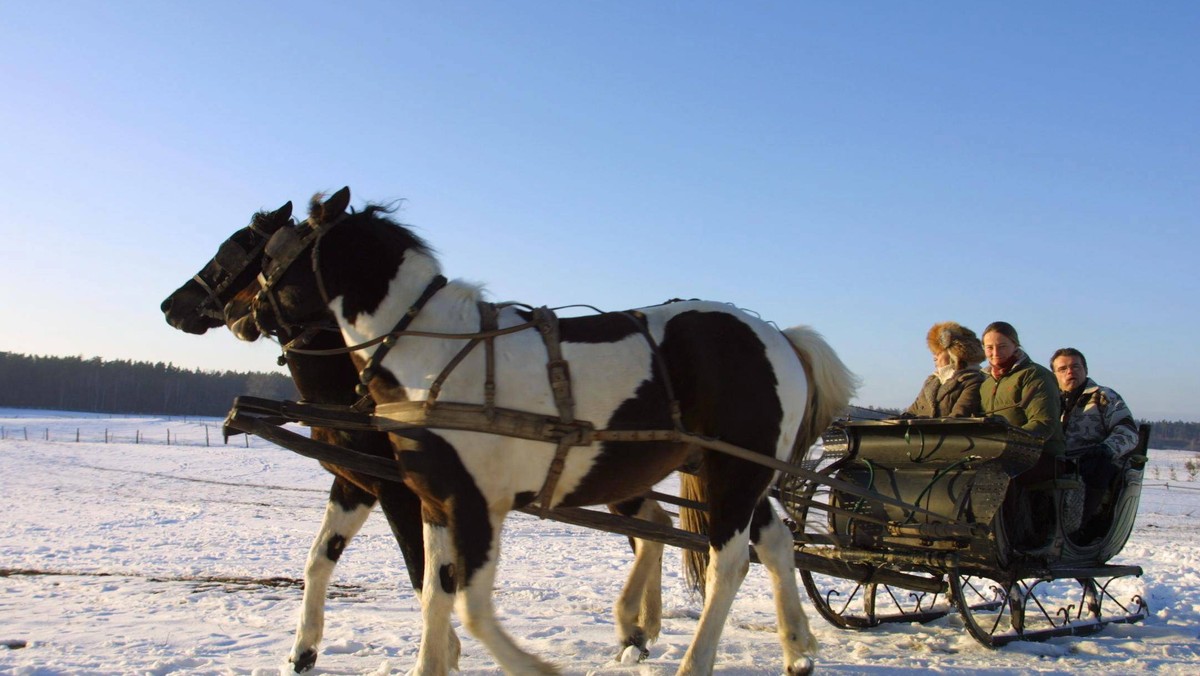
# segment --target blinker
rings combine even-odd
[[[302,240],[296,232],[296,229],[292,227],[284,227],[277,231],[268,241],[263,252],[272,259],[279,259],[284,258],[290,255],[299,248],[303,246]]]
[[[222,270],[234,273],[239,272],[244,269],[250,262],[245,249],[235,241],[231,239],[225,241],[219,248],[213,259]]]

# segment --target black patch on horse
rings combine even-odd
[[[643,332],[645,325],[644,319],[632,313],[618,312],[609,312],[601,314],[562,318],[559,319],[559,332],[561,341],[565,343],[579,343],[592,344],[617,342],[631,335]],[[525,310],[517,310],[517,314],[525,321],[532,321],[534,314]]]
[[[371,206],[361,212],[350,215],[324,235],[319,245],[324,284],[331,299],[343,295],[343,316],[351,323],[356,321],[360,313],[373,314],[387,295],[389,286],[402,262],[406,251],[415,251],[429,255],[433,251],[422,239],[403,226],[378,214],[387,210],[381,207]],[[370,225],[375,227],[357,227],[361,225]]]
[[[784,410],[777,394],[777,379],[766,348],[753,329],[735,316],[721,312],[686,311],[668,320],[659,350],[680,407],[685,430],[774,456]],[[653,487],[632,485],[621,467],[663,463],[658,469],[663,475],[676,468],[671,464],[680,462],[678,450],[673,444],[644,442],[606,442],[598,460],[577,491],[565,497],[564,504],[596,504],[598,496],[619,489],[640,493]],[[766,486],[773,472],[765,467],[746,468],[746,463],[716,452],[705,452],[701,471],[710,477],[741,476],[737,486],[710,481],[710,503],[715,506],[710,531],[711,542],[718,547],[747,524],[722,520],[723,513],[750,514],[761,496],[747,487],[746,480]],[[656,363],[634,396],[621,404],[604,426],[609,429],[671,429],[666,387],[661,381],[660,370]],[[740,465],[741,469],[732,471],[732,464]]]
[[[337,562],[345,549],[346,543],[346,538],[341,535],[334,535],[329,538],[326,545],[326,556],[330,561]]]
[[[448,594],[452,594],[456,592],[457,587],[456,582],[456,572],[454,564],[445,564],[439,568],[439,580],[443,591]]]

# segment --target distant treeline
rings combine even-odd
[[[290,377],[278,373],[209,372],[182,369],[171,364],[127,361],[109,361],[98,358],[30,356],[0,351],[0,406],[90,412],[212,416],[225,416],[235,396],[247,394],[276,399],[298,399],[298,394]]]
[[[117,360],[107,361],[99,358],[30,356],[0,351],[0,407],[7,407],[114,413],[142,413],[172,415],[225,416],[235,396],[246,394],[274,399],[299,399],[290,377],[277,373],[184,370],[171,364]],[[1200,451],[1200,423],[1176,421],[1143,421],[1153,424],[1150,448]],[[855,417],[868,418],[898,414],[896,409],[856,407]]]
[[[1153,426],[1150,439],[1150,447],[1160,449],[1180,449],[1196,451],[1200,451],[1200,423],[1164,421],[1138,421],[1142,422],[1150,422]]]

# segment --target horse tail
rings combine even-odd
[[[839,414],[846,410],[860,383],[860,379],[845,365],[832,348],[818,332],[807,326],[796,326],[783,331],[799,357],[809,381],[805,420],[799,433],[795,448],[808,449]]]
[[[683,548],[683,566],[686,582],[689,588],[703,596],[705,589],[706,570],[708,562],[708,549],[700,551]],[[704,510],[681,507],[679,511],[679,521],[681,529],[707,537],[709,529],[709,514]],[[680,497],[686,500],[707,504],[707,492],[703,482],[697,475],[680,473]]]

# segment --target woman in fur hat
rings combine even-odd
[[[905,412],[907,416],[924,417],[974,417],[982,415],[980,387],[985,377],[978,367],[985,357],[981,342],[973,331],[955,322],[943,322],[933,325],[927,335],[927,345],[934,358],[935,370],[925,381],[916,399]]]

